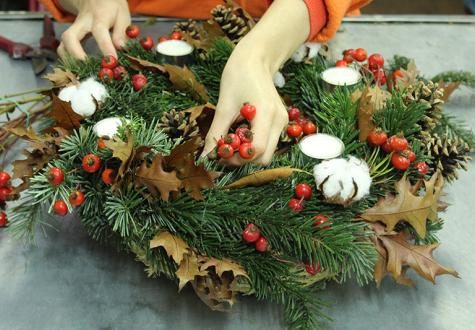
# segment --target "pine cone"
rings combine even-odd
[[[197,24],[199,24],[194,20],[190,19],[190,20],[184,22],[180,22],[176,23],[174,27],[174,31],[189,35],[191,38],[195,39],[199,39],[199,33],[197,28]]]
[[[429,155],[433,158],[432,168],[440,170],[445,178],[450,182],[458,179],[457,170],[462,169],[467,170],[467,164],[471,159],[469,153],[471,152],[470,147],[465,141],[457,137],[455,138],[441,137],[437,134],[434,134],[424,141]]]
[[[221,5],[218,5],[212,10],[211,15],[213,16],[213,20],[220,26],[223,31],[231,41],[237,44],[250,30],[250,28],[247,23],[247,19],[241,16],[232,8]]]
[[[417,83],[408,87],[405,100],[406,105],[410,103],[417,102],[425,105],[426,109],[424,118],[419,123],[422,132],[427,132],[433,130],[440,122],[442,115],[444,100],[443,102],[444,89],[439,87],[438,83],[421,79],[417,81]]]
[[[161,129],[172,138],[184,138],[182,139],[187,140],[193,137],[199,135],[199,128],[195,120],[190,123],[189,115],[182,111],[178,111],[174,109],[170,111],[165,113],[160,120],[157,126],[158,129]]]

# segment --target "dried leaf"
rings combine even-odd
[[[182,261],[185,255],[189,254],[191,251],[187,243],[177,236],[172,235],[168,232],[164,231],[155,235],[153,239],[150,242],[150,247],[151,249],[159,247],[163,247],[167,253],[168,256],[170,257],[179,265]]]
[[[407,70],[405,69],[401,69],[402,77],[399,77],[396,81],[396,85],[398,89],[403,90],[407,88],[412,85],[413,87],[417,82],[417,78],[419,74],[419,72],[415,64],[414,60],[411,60],[408,65]]]
[[[185,67],[181,67],[168,64],[164,64],[165,71],[169,74],[169,78],[175,89],[182,91],[190,92],[193,97],[197,100],[208,102],[209,98],[207,91],[204,85],[198,82],[195,75],[189,68]]]
[[[104,142],[107,148],[112,149],[113,153],[112,157],[118,158],[121,162],[121,166],[119,168],[118,173],[118,177],[122,177],[128,167],[129,162],[134,154],[134,143],[132,134],[127,130],[127,142],[123,141],[117,137],[115,137],[111,140],[105,140]]]
[[[411,191],[411,185],[409,181],[405,176],[395,184],[395,189],[398,196],[389,195],[379,200],[377,204],[363,213],[361,217],[366,220],[372,222],[380,221],[384,223],[388,232],[392,231],[397,223],[402,220],[408,222],[416,231],[420,237],[424,238],[426,233],[426,220],[437,221],[437,212],[438,202],[442,189],[444,181],[440,173],[436,172],[428,182],[424,182],[426,191],[424,196],[416,196]]]
[[[189,282],[194,280],[196,276],[207,276],[208,273],[200,270],[197,257],[195,254],[186,254],[180,264],[175,274],[179,280],[179,291],[181,291],[184,286]]]
[[[145,69],[148,70],[157,72],[166,73],[165,69],[162,65],[158,64],[145,60],[135,57],[128,55],[126,55],[126,56],[130,63],[131,68],[132,68],[137,71],[140,71]]]
[[[56,125],[63,128],[67,130],[72,130],[80,127],[80,122],[82,119],[82,117],[73,111],[69,102],[65,102],[61,100],[54,94],[52,94],[52,106],[51,110],[47,115],[52,118],[56,121]]]
[[[64,139],[69,136],[69,131],[61,127],[51,127],[44,130],[45,135],[47,140],[52,142],[57,146],[59,147]]]
[[[244,187],[249,186],[256,186],[265,184],[274,181],[281,179],[287,178],[295,172],[305,172],[296,168],[286,167],[281,167],[283,168],[278,168],[259,171],[253,173],[245,177],[241,178],[234,182],[224,187],[224,189],[231,189]]]
[[[7,131],[17,136],[22,139],[29,141],[31,146],[35,149],[39,149],[41,150],[44,146],[45,148],[45,139],[37,134],[32,127],[24,128],[26,127],[16,127],[14,128],[5,128]]]
[[[197,38],[192,38],[189,34],[185,33],[184,36],[184,40],[190,44],[196,49],[201,51],[208,52],[211,48],[216,38],[224,38],[228,40],[231,45],[232,43],[225,35],[220,26],[213,21],[207,21],[200,24],[196,26]]]
[[[169,172],[164,171],[163,166],[163,159],[161,155],[156,155],[150,167],[148,167],[146,162],[143,162],[136,174],[136,178],[135,183],[139,186],[145,186],[155,197],[160,194],[162,201],[168,201],[171,192],[178,192],[182,185],[182,181],[177,178],[175,171]]]
[[[234,277],[241,276],[245,276],[243,277],[249,278],[248,274],[242,266],[228,259],[224,259],[220,260],[219,259],[211,258],[201,265],[200,270],[207,270],[211,267],[214,267],[219,277],[223,277],[223,273],[228,271],[232,273]]]
[[[79,84],[79,82],[75,75],[70,71],[68,70],[64,71],[64,70],[58,68],[54,68],[53,72],[45,75],[44,78],[50,81],[54,84],[55,87],[62,87],[75,84],[75,85]]]
[[[435,283],[436,276],[444,274],[450,274],[458,278],[458,273],[454,270],[441,265],[434,259],[432,253],[440,244],[420,246],[414,245],[408,242],[404,232],[389,235],[385,234],[384,227],[379,224],[372,224],[373,228],[375,232],[378,242],[376,246],[386,251],[387,259],[386,269],[393,277],[397,282],[406,285],[413,285],[413,282],[406,276],[406,272],[409,267],[415,270],[420,276],[433,283]],[[381,281],[383,275],[378,274],[377,280]]]
[[[357,111],[358,120],[359,138],[360,141],[366,141],[369,134],[375,127],[373,120],[373,114],[377,111],[381,110],[384,106],[388,98],[390,98],[391,94],[377,86],[373,87],[369,86],[362,93],[360,99]],[[353,97],[354,99],[358,96],[354,93]]]
[[[214,118],[215,111],[216,107],[210,103],[206,103],[206,104],[194,107],[184,111],[190,114],[190,118],[189,119],[190,123],[196,122],[199,128],[200,135],[203,140],[208,133]]]
[[[444,89],[444,94],[442,98],[443,102],[447,102],[450,97],[453,93],[454,91],[458,89],[461,83],[462,82],[449,82],[447,85],[444,81],[440,81],[438,86]]]

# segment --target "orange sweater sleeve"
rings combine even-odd
[[[44,6],[53,16],[58,22],[73,22],[75,18],[75,16],[68,13],[60,7],[56,0],[41,0],[40,1]]]
[[[326,8],[327,14],[327,20],[326,24],[312,39],[312,41],[321,42],[325,42],[332,38],[336,33],[340,25],[342,20],[345,15],[350,14],[354,15],[358,10],[360,8],[370,3],[373,0],[324,0]],[[312,19],[312,12],[310,15]]]

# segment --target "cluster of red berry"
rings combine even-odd
[[[391,158],[391,162],[394,168],[403,171],[407,170],[417,157],[410,146],[406,138],[402,135],[394,135],[388,138],[387,133],[378,128],[368,134],[367,141],[370,145],[375,147],[378,146],[387,153],[392,153]],[[418,170],[421,175],[426,175],[428,172],[428,165],[423,161],[417,163],[413,166]]]
[[[49,169],[47,176],[46,174],[49,183],[54,186],[58,186],[64,182],[65,176],[64,171],[60,168],[54,167]],[[85,197],[83,192],[77,189],[71,192],[68,198],[71,205],[78,207],[82,205],[85,201]],[[58,215],[65,216],[68,212],[68,206],[64,200],[58,200],[54,203],[53,207],[54,213]]]
[[[221,137],[218,141],[217,152],[218,157],[222,159],[230,159],[237,151],[242,159],[252,159],[255,154],[255,148],[252,143],[253,139],[253,134],[246,123],[236,129],[234,133],[228,133],[225,137]],[[257,112],[256,107],[248,103],[244,103],[240,110],[241,116],[249,122],[253,120]]]
[[[101,168],[102,163],[100,157],[95,154],[88,154],[83,157],[82,163],[82,167],[85,172],[90,173],[94,173],[98,172]],[[115,173],[114,169],[107,168],[102,171],[101,178],[104,184],[108,185],[112,185],[114,183]],[[98,140],[98,146],[100,143],[101,139]]]
[[[313,122],[308,119],[302,114],[301,110],[296,107],[292,107],[288,109],[289,124],[287,128],[287,135],[291,138],[299,138],[303,135],[308,135],[313,134],[317,132],[317,126]]]
[[[384,65],[385,61],[383,56],[377,53],[373,54],[368,57],[368,54],[366,50],[362,48],[355,49],[347,49],[343,51],[343,59],[338,60],[336,63],[336,67],[345,67],[354,62],[355,61],[361,63],[361,69],[371,73],[373,77],[375,82],[380,85],[386,84],[387,77],[384,69]],[[395,81],[398,77],[402,77],[403,75],[401,70],[395,70],[393,73],[393,80]],[[367,60],[367,64],[362,63]]]
[[[171,40],[182,40],[183,38],[183,37],[182,33],[178,31],[173,31],[168,37],[164,36],[160,37],[158,40],[159,43],[164,41]]]
[[[140,34],[141,31],[139,26],[135,25],[131,25],[126,28],[126,33],[128,37],[133,39],[137,38]],[[154,44],[152,37],[147,35],[147,36],[142,37],[139,41],[142,47],[146,50],[150,50],[153,48]],[[181,32],[176,31],[172,33],[171,33],[169,37],[167,37],[163,36],[158,39],[158,42],[160,42],[168,40],[181,40],[183,37]]]
[[[8,173],[4,171],[0,171],[0,203],[4,203],[8,198],[8,197],[12,192],[12,190],[10,186],[11,184],[11,177]],[[1,213],[0,211],[0,228],[2,227],[6,227],[8,223],[8,218],[6,213],[2,211]]]
[[[113,56],[109,55],[103,57],[101,61],[101,69],[98,74],[98,78],[102,81],[106,82],[114,80],[122,80],[128,76],[128,73],[124,66],[120,66],[118,60]],[[147,83],[147,77],[140,73],[132,76],[132,84],[135,91],[139,91],[144,88]]]
[[[311,187],[306,183],[301,183],[296,185],[294,192],[296,198],[292,198],[288,203],[288,206],[294,211],[298,212],[303,210],[304,208],[304,200],[308,200],[312,197],[313,193],[313,191]]]
[[[262,236],[260,231],[257,225],[251,223],[251,224],[246,225],[245,229],[243,230],[242,235],[243,240],[247,243],[254,243],[255,245],[255,249],[260,252],[264,252],[268,251],[268,240],[263,236]]]

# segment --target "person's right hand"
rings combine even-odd
[[[105,55],[110,55],[117,56],[116,48],[120,48],[124,46],[126,41],[126,28],[131,24],[131,19],[128,5],[126,0],[61,0],[60,3],[62,7],[72,13],[77,15],[75,22],[64,32],[61,39],[61,43],[58,48],[58,55],[63,58],[68,55],[78,59],[85,59],[87,56],[81,44],[81,40],[91,33],[95,39],[101,51]],[[109,33],[112,28],[112,35]]]

